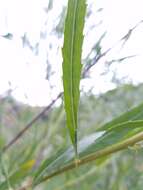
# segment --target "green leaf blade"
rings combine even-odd
[[[74,146],[76,154],[77,154],[77,138],[78,116],[78,110],[80,93],[79,90],[79,86],[80,82],[82,65],[81,62],[82,47],[83,39],[83,33],[84,21],[86,9],[86,5],[85,0],[71,0],[69,1],[68,2],[68,9],[65,24],[64,39],[64,43],[62,51],[63,57],[63,79],[64,93],[64,97],[67,125],[70,134],[71,140]]]
[[[114,126],[120,124],[118,123],[122,123],[130,121],[142,120],[143,118],[143,104],[141,104],[137,106],[128,111],[129,112],[124,113],[118,117],[114,119],[111,121],[110,121],[104,125],[103,126],[99,127],[97,131],[108,130]]]

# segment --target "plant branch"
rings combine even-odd
[[[137,143],[143,140],[143,132],[140,133],[135,135],[124,141],[111,146],[104,149],[98,151],[85,157],[81,158],[78,162],[78,166],[79,166],[83,165],[100,158],[114,153],[125,149],[129,147],[130,146],[132,146]],[[43,178],[39,183],[39,184],[43,182],[52,178],[67,171],[71,170],[77,167],[77,162],[76,164],[74,160],[73,162],[64,167],[59,169],[51,174]],[[38,185],[38,184],[33,185],[35,186]]]
[[[51,108],[55,103],[62,95],[62,93],[59,93],[57,97],[46,107],[37,115],[20,131],[8,144],[3,147],[2,152],[4,152],[8,150],[13,144],[17,142],[19,138],[21,138],[24,134],[36,121],[40,119],[43,115],[44,114],[51,109]]]
[[[114,44],[113,45],[113,46],[104,51],[102,54],[96,55],[95,56],[93,59],[93,63],[90,64],[85,67],[83,74],[83,78],[85,77],[87,73],[100,59],[105,56],[111,51],[113,51],[111,50],[119,44],[119,43],[124,42],[122,43],[122,47],[124,46],[127,41],[130,37],[133,32],[139,25],[143,23],[143,20],[140,21],[134,26],[130,29],[129,30],[127,33]]]

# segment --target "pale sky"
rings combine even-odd
[[[47,105],[62,89],[62,83],[61,78],[62,74],[61,65],[62,61],[61,54],[61,49],[63,41],[57,37],[51,31],[58,21],[59,16],[62,10],[63,5],[66,5],[67,1],[65,0],[53,0],[53,7],[48,14],[48,18],[44,9],[48,4],[48,0],[0,0],[0,36],[7,34],[8,32],[13,34],[14,38],[10,40],[0,37],[0,94],[4,93],[9,87],[9,82],[11,82],[12,88],[15,89],[13,93],[14,97],[18,100],[33,105],[41,105],[39,106]],[[143,0],[95,0],[89,0],[88,3],[92,10],[92,14],[86,22],[84,31],[85,37],[83,49],[83,59],[87,55],[91,48],[101,35],[103,32],[107,31],[107,34],[102,44],[104,50],[112,46],[122,37],[127,33],[129,29],[135,26],[139,21],[143,20],[143,13],[142,9],[143,5]],[[91,74],[92,78],[81,81],[81,87],[87,92],[92,86],[96,87],[92,90],[96,93],[104,92],[115,87],[110,81],[114,71],[116,70],[118,77],[128,76],[127,81],[133,81],[134,83],[143,82],[142,66],[143,58],[143,45],[142,40],[143,28],[143,24],[136,28],[136,29],[128,42],[122,50],[121,48],[121,44],[117,45],[114,50],[107,57],[102,59],[92,70]],[[138,56],[120,64],[113,64],[111,67],[111,71],[108,75],[102,76],[101,75],[106,69],[106,62],[112,59],[123,57],[123,56],[136,55]],[[39,55],[37,56],[28,48],[23,48],[21,38],[24,34],[26,32],[32,46],[33,45],[40,41]],[[52,65],[52,68],[55,73],[51,78],[49,83],[46,79],[45,81],[46,71],[46,63],[47,53],[49,61]],[[42,31],[47,33],[47,39],[40,39],[40,32]],[[95,24],[97,25],[103,18],[103,23],[92,30],[88,29]],[[102,12],[96,12],[99,8],[103,8]],[[50,85],[55,86],[51,91]],[[52,51],[50,47],[51,43],[53,47]]]

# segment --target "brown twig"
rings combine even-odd
[[[51,108],[55,103],[62,95],[62,93],[59,93],[57,97],[46,107],[37,115],[20,131],[8,144],[3,147],[2,152],[4,152],[8,150],[14,143],[18,141],[19,137],[20,139],[22,135],[23,136],[26,131],[38,120],[48,111],[51,109]]]
[[[126,34],[122,37],[114,44],[113,45],[113,46],[109,48],[101,54],[97,55],[93,58],[93,63],[90,64],[85,67],[83,74],[83,78],[84,78],[89,70],[95,65],[96,65],[96,64],[101,58],[105,56],[115,47],[120,43],[123,41],[122,46],[122,48],[130,37],[133,32],[139,25],[143,23],[143,20],[142,20],[139,22],[134,26],[130,29],[129,30]]]

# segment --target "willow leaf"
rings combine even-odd
[[[99,127],[97,131],[108,130],[114,126],[125,122],[131,121],[142,120],[143,118],[143,103],[131,109],[127,112],[124,113],[118,117],[109,122],[104,125],[100,127]]]
[[[64,43],[62,51],[63,57],[63,75],[64,97],[65,109],[66,113],[67,127],[68,127],[72,143],[73,143],[76,154],[77,154],[77,139],[78,113],[79,97],[80,95],[79,88],[81,73],[82,64],[81,63],[82,46],[83,40],[83,33],[84,21],[86,9],[86,4],[85,0],[69,0],[68,3],[68,7],[66,19],[65,24],[64,39]]]

